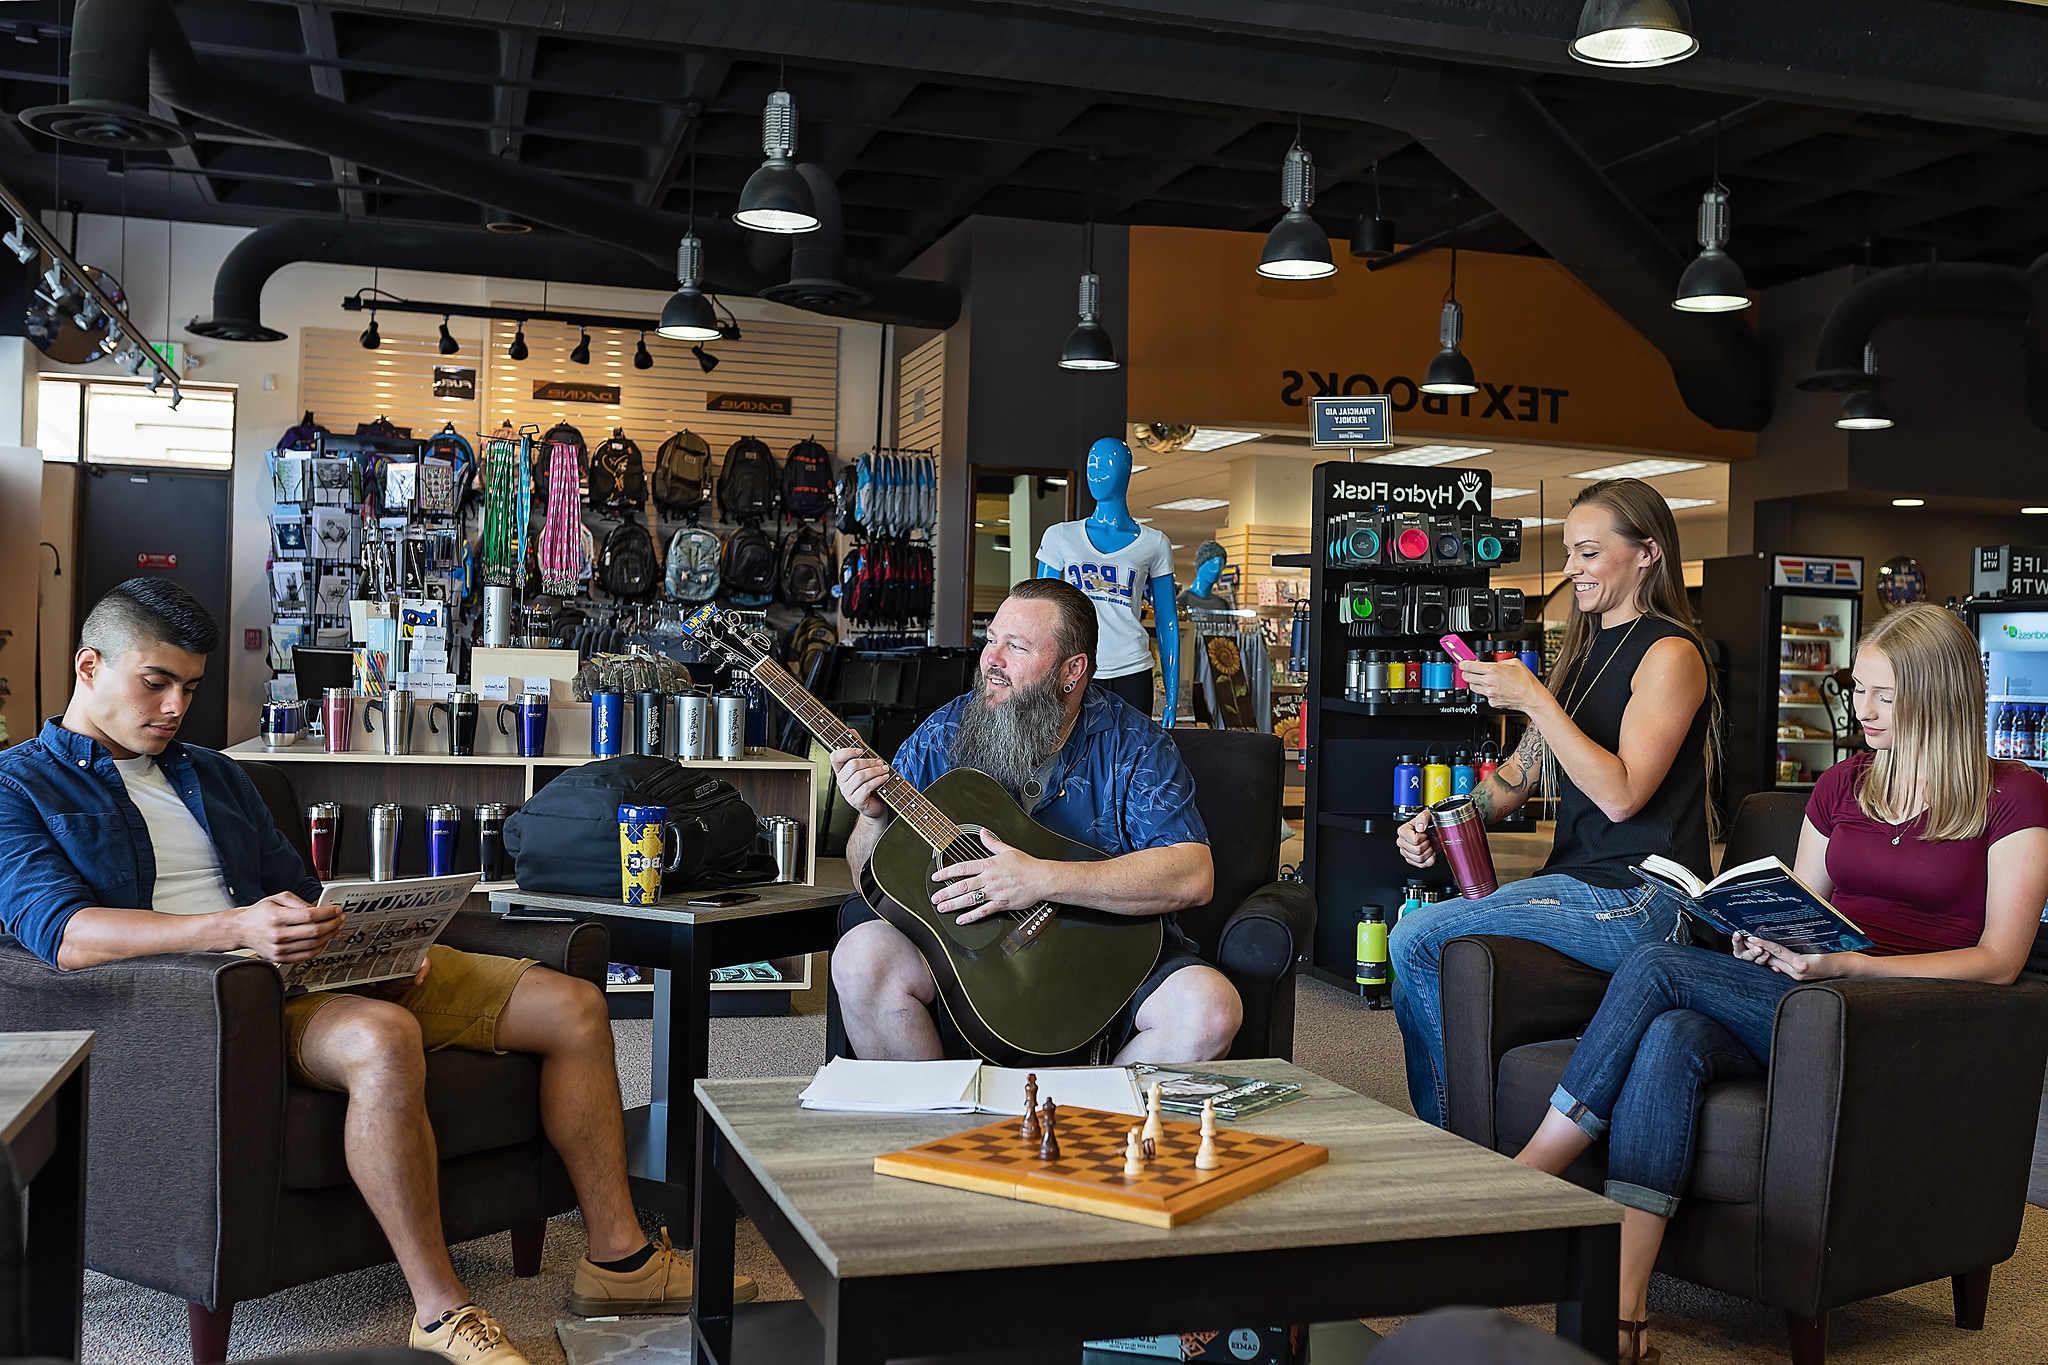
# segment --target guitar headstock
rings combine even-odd
[[[681,623],[684,634],[705,644],[731,663],[749,672],[760,663],[773,657],[773,639],[769,632],[748,625],[722,612],[713,604],[707,603],[690,612]]]

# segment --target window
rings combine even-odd
[[[236,393],[232,387],[184,385],[184,401],[173,411],[165,393],[150,394],[146,384],[42,375],[38,385],[37,442],[47,461],[90,463],[227,470],[233,465]]]

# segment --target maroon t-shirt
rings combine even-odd
[[[1831,903],[1875,940],[1874,954],[1887,955],[1945,951],[1978,945],[1984,929],[1987,888],[1987,850],[2001,838],[2027,828],[2048,827],[2048,781],[2023,764],[1995,762],[1986,830],[1975,839],[1923,842],[1925,813],[1900,826],[1874,820],[1857,805],[1856,793],[1874,757],[1865,751],[1831,767],[1817,782],[1806,809],[1807,820],[1827,839],[1826,868],[1834,887]]]

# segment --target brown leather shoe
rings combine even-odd
[[[653,1241],[653,1252],[638,1270],[627,1272],[607,1270],[593,1263],[587,1256],[578,1261],[569,1302],[570,1312],[585,1317],[688,1313],[694,1299],[694,1277],[690,1254],[675,1249],[665,1226]],[[754,1300],[759,1290],[752,1278],[737,1273],[733,1280],[733,1299],[736,1304]]]
[[[416,1320],[411,1324],[410,1345],[415,1349],[433,1352],[461,1365],[528,1365],[527,1359],[507,1338],[501,1325],[487,1310],[470,1303],[448,1315],[433,1330],[422,1328]]]

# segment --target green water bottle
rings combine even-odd
[[[1355,985],[1360,994],[1376,1002],[1384,997],[1390,985],[1388,941],[1388,927],[1381,907],[1376,904],[1361,907],[1356,933]]]

